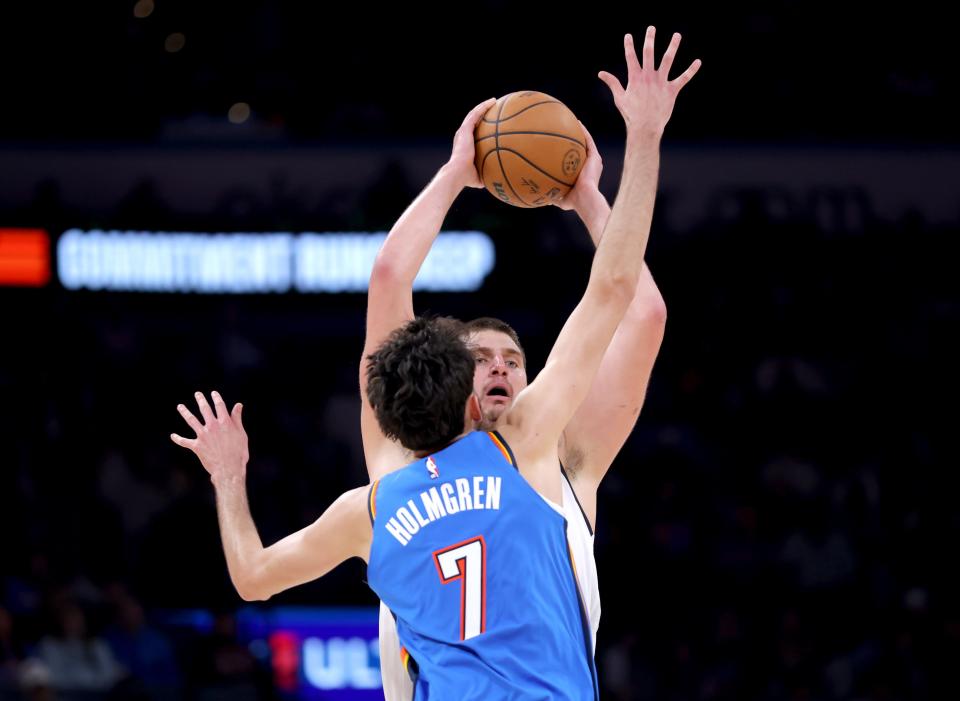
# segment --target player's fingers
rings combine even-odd
[[[179,446],[192,450],[193,450],[196,443],[196,439],[188,439],[181,436],[175,433],[171,433],[170,437],[173,442]]]
[[[476,106],[469,112],[462,125],[465,128],[473,129],[490,107],[496,103],[496,98],[489,98]]]
[[[648,26],[644,39],[643,52],[643,62],[642,67],[647,70],[655,70],[654,48],[655,48],[655,26]]]
[[[219,392],[213,391],[211,394],[214,404],[215,413],[217,421],[222,424],[229,418],[229,412]]]
[[[628,83],[636,78],[639,74],[642,67],[638,60],[632,34],[627,33],[624,37],[624,50],[628,73]]]
[[[578,120],[583,131],[587,144],[589,151],[593,152],[597,152],[596,145],[592,136],[586,127],[583,122]]]
[[[669,73],[674,61],[681,39],[681,35],[678,33],[674,33],[668,46],[668,47],[663,56],[658,70],[662,72],[665,79],[669,77]]]
[[[243,431],[242,418],[242,408],[243,408],[241,403],[236,403],[231,413],[232,419],[238,426]]]
[[[702,64],[701,59],[695,59],[685,72],[672,81],[670,81],[672,85],[674,85],[678,91],[686,85],[698,71]]]
[[[196,400],[205,424],[206,426],[210,426],[215,420],[213,413],[203,393],[198,391],[195,395]]]
[[[605,71],[598,72],[598,77],[605,83],[612,92],[615,102],[619,105],[620,98],[624,93],[624,89],[618,78]]]
[[[203,426],[184,404],[178,404],[177,409],[188,425],[199,436],[203,430]]]
[[[491,97],[478,104],[472,111],[471,114],[481,114],[487,110],[496,103],[496,97]]]

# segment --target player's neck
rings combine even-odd
[[[463,433],[462,433],[447,444],[441,448],[434,450],[413,451],[413,455],[415,459],[423,459],[441,451],[465,437],[476,429],[473,427],[466,427]]]

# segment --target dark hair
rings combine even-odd
[[[480,317],[463,324],[464,332],[466,336],[480,331],[489,330],[503,333],[509,336],[517,346],[520,351],[523,361],[524,368],[527,366],[525,352],[516,331],[507,323],[499,319],[491,317]]]
[[[435,451],[444,448],[463,432],[465,405],[473,389],[475,360],[463,341],[464,330],[463,323],[448,317],[420,317],[397,329],[368,357],[367,380],[367,396],[382,431],[389,438],[398,440],[407,449],[418,451]]]

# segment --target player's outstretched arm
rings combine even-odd
[[[380,431],[366,397],[366,359],[387,337],[394,329],[414,318],[412,291],[414,281],[455,199],[465,187],[482,187],[474,162],[474,131],[476,124],[495,101],[491,98],[476,106],[467,114],[455,135],[450,158],[394,225],[376,257],[369,284],[365,343],[359,370],[361,402],[361,431],[368,474],[372,480],[408,462],[411,457],[402,447],[386,438]]]
[[[628,73],[628,83],[625,89],[613,75],[603,72],[599,76],[608,86],[625,123],[627,135],[624,168],[617,197],[595,255],[587,290],[561,332],[544,368],[533,383],[519,395],[507,418],[512,443],[530,455],[529,465],[536,473],[525,476],[538,488],[538,483],[552,485],[557,479],[555,466],[537,457],[551,454],[562,432],[587,394],[606,350],[634,295],[638,282],[652,218],[659,166],[660,139],[672,112],[677,94],[699,68],[698,60],[681,76],[671,82],[667,77],[680,38],[676,34],[658,69],[654,60],[654,27],[649,27],[645,38],[641,63],[636,54],[631,35],[624,36],[624,49]],[[541,493],[553,492],[552,486]]]
[[[586,398],[565,428],[561,443],[560,460],[567,472],[581,505],[592,523],[595,519],[596,488],[635,425],[645,398],[652,369],[663,339],[666,320],[666,305],[648,267],[644,265],[633,299],[606,352]],[[598,245],[612,210],[598,187],[603,165],[600,153],[590,133],[581,122],[587,142],[587,158],[574,187],[556,206],[576,213],[587,228],[594,245]]]
[[[210,475],[216,494],[217,512],[223,546],[231,579],[243,600],[263,600],[290,587],[316,579],[350,557],[368,557],[371,531],[366,509],[366,488],[359,488],[343,494],[314,523],[266,548],[262,544],[250,512],[245,487],[246,468],[249,457],[247,436],[242,424],[242,405],[238,403],[229,412],[218,392],[212,392],[213,410],[202,393],[196,392],[196,398],[202,421],[181,403],[177,409],[197,437],[190,439],[172,433],[173,442],[194,452]]]

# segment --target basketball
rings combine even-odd
[[[561,200],[574,185],[586,158],[586,139],[582,128],[573,112],[559,100],[541,92],[526,91],[512,93],[498,99],[479,122],[475,130],[475,164],[485,188],[497,198],[511,205],[528,208],[544,206]]]

